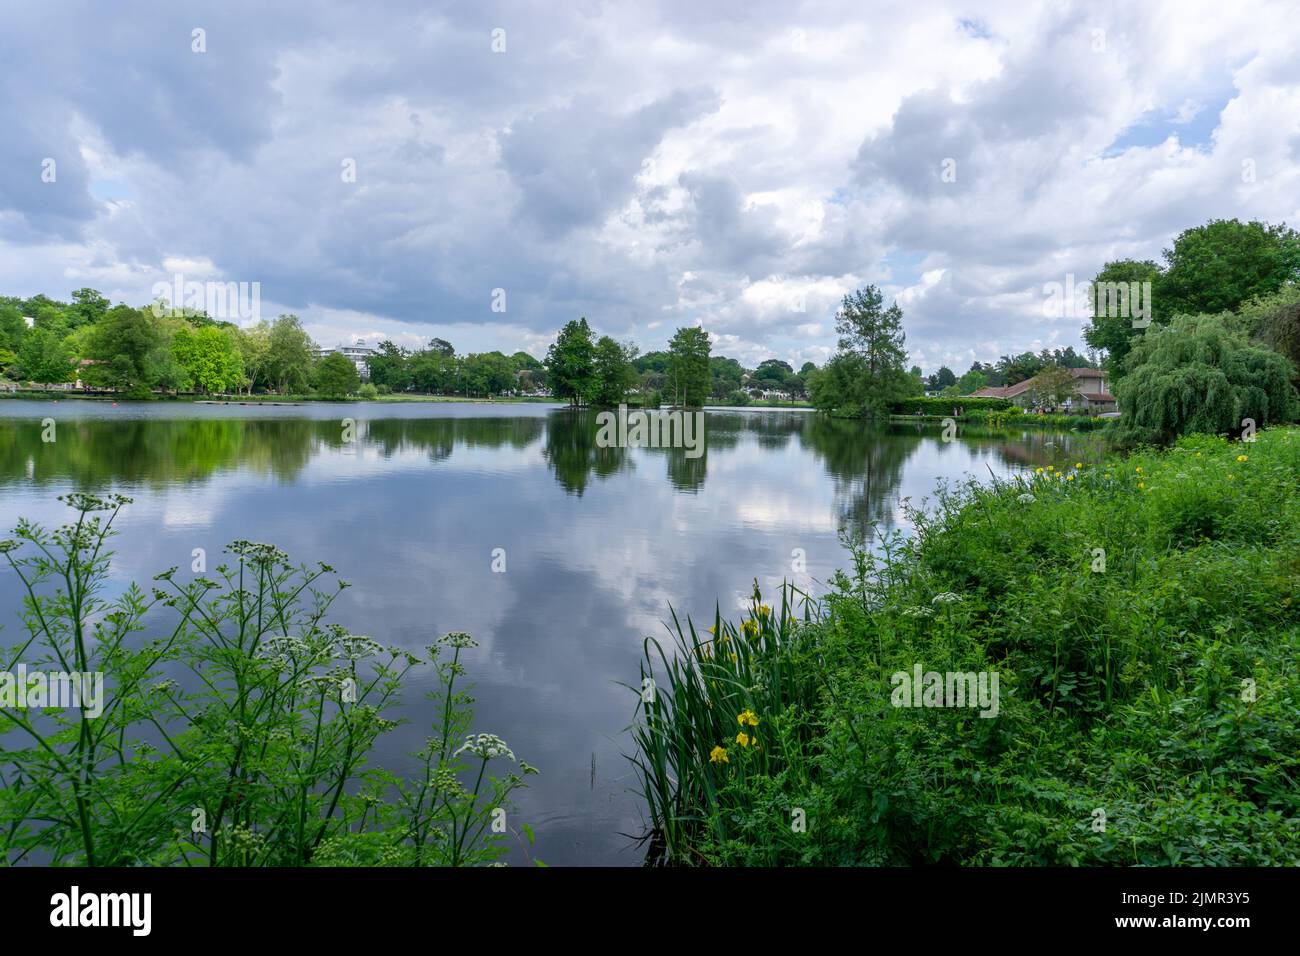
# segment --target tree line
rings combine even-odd
[[[1285,226],[1221,219],[1183,231],[1163,253],[1163,262],[1125,260],[1106,263],[1090,287],[1092,311],[1082,336],[1099,358],[1079,355],[1071,348],[1007,355],[989,366],[976,361],[960,379],[946,366],[925,380],[916,366],[905,372],[903,313],[896,302],[885,308],[883,294],[872,285],[844,297],[836,319],[838,351],[825,367],[809,376],[808,387],[814,407],[843,417],[884,415],[892,404],[931,389],[946,395],[966,395],[988,386],[1006,386],[1034,378],[1034,391],[1059,398],[1074,391],[1070,368],[1105,367],[1122,410],[1124,440],[1164,443],[1185,432],[1240,433],[1251,421],[1257,426],[1294,420],[1300,399],[1300,235]],[[1120,282],[1128,290],[1150,283],[1142,316],[1113,293]]]

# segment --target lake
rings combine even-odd
[[[937,480],[1010,475],[1037,464],[1083,457],[1088,440],[1033,430],[1003,434],[967,432],[943,442],[939,429],[906,424],[875,428],[796,410],[710,410],[702,456],[671,449],[598,447],[596,416],[555,406],[451,403],[315,403],[292,407],[166,403],[122,404],[68,400],[0,400],[0,533],[22,517],[55,525],[72,513],[54,498],[69,491],[121,492],[136,499],[120,516],[113,578],[148,585],[154,574],[176,564],[188,575],[193,549],[204,548],[214,568],[224,545],[239,538],[274,543],[301,562],[327,561],[353,586],[338,599],[330,619],[384,643],[419,650],[446,631],[467,630],[482,645],[464,658],[478,698],[475,730],[500,734],[519,757],[542,770],[519,796],[515,821],[533,824],[538,840],[531,852],[549,864],[638,865],[642,856],[629,836],[645,830],[625,752],[636,697],[619,682],[636,684],[644,637],[666,638],[669,608],[711,621],[716,601],[733,617],[747,602],[756,578],[767,595],[787,579],[815,593],[846,560],[839,532],[861,535],[871,525],[908,530],[901,502],[932,497]],[[427,733],[426,687],[411,684],[401,714],[411,722],[389,735],[372,762],[400,772]],[[18,640],[19,583],[9,570],[0,571],[0,643]],[[54,418],[54,442],[41,440],[45,418]],[[795,551],[805,555],[806,571],[792,572]]]

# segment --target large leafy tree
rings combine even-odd
[[[410,357],[408,351],[396,345],[390,340],[382,340],[376,348],[377,354],[368,359],[369,381],[376,386],[385,386],[396,392],[405,391],[411,383],[411,375],[408,361]]]
[[[87,345],[89,355],[97,364],[87,367],[86,381],[135,392],[147,392],[155,383],[150,372],[157,362],[151,361],[154,351],[166,343],[166,332],[148,311],[120,305],[107,311],[101,320],[93,326]]]
[[[703,405],[708,396],[711,380],[709,361],[711,344],[707,333],[700,327],[684,327],[678,329],[669,343],[670,367],[668,375],[674,398],[674,404],[687,407],[697,407]]]
[[[636,352],[635,346],[622,344],[608,336],[603,336],[595,343],[594,362],[597,383],[594,404],[614,407],[625,400],[627,392],[637,380],[636,372],[632,365]]]
[[[206,393],[229,392],[239,388],[245,379],[242,357],[235,341],[225,330],[215,325],[208,325],[195,329],[181,327],[172,339],[172,353],[187,374],[191,387]]]
[[[278,316],[267,330],[267,351],[264,364],[264,374],[269,384],[280,394],[302,391],[309,386],[313,367],[312,344],[298,317],[292,314]]]
[[[1291,380],[1292,369],[1288,359],[1268,348],[1249,344],[1245,334],[1217,315],[1185,315],[1175,317],[1167,327],[1153,327],[1137,341],[1125,361],[1125,374],[1114,386],[1126,423],[1146,437],[1163,443],[1189,432],[1225,433],[1239,430],[1247,417],[1260,426],[1290,420],[1296,399]]]
[[[62,339],[48,329],[32,328],[24,337],[16,358],[14,369],[15,377],[21,380],[43,383],[60,383],[70,381],[72,374],[71,357]]]
[[[1119,370],[1135,339],[1143,334],[1143,329],[1134,327],[1134,317],[1130,315],[1107,315],[1108,311],[1121,311],[1109,307],[1106,292],[1109,283],[1116,283],[1128,288],[1134,283],[1151,282],[1153,317],[1156,296],[1155,285],[1160,270],[1154,261],[1125,259],[1108,262],[1094,278],[1092,288],[1093,299],[1092,308],[1093,315],[1083,333],[1084,339],[1091,348],[1106,351],[1112,370]]]
[[[556,397],[566,399],[575,407],[592,402],[597,390],[597,379],[595,367],[595,348],[590,327],[583,317],[567,323],[549,349],[545,363],[552,392]]]
[[[312,383],[319,394],[326,397],[341,398],[355,393],[360,385],[360,377],[354,363],[339,352],[332,352],[321,359],[313,368]]]
[[[1283,224],[1275,226],[1256,221],[1244,223],[1232,220],[1216,220],[1184,231],[1163,254],[1167,266],[1155,285],[1156,316],[1167,318],[1180,314],[1217,313],[1236,310],[1250,299],[1275,293],[1286,283],[1300,278],[1300,235]]]

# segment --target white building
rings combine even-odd
[[[375,350],[367,347],[363,340],[353,345],[345,345],[341,344],[335,347],[320,347],[315,350],[317,360],[330,354],[339,353],[353,362],[362,380],[367,381],[370,376],[368,365],[368,360],[379,353]]]

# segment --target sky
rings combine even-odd
[[[0,0],[0,294],[62,298],[83,285],[135,306],[150,303],[157,287],[179,282],[256,284],[261,318],[295,312],[321,345],[389,340],[412,349],[441,336],[463,351],[524,350],[541,357],[563,323],[584,315],[598,332],[658,350],[679,326],[702,325],[719,353],[752,367],[768,357],[821,364],[835,351],[834,312],[845,293],[872,283],[902,307],[910,359],[927,373],[1019,351],[1082,345],[1086,317],[1050,293],[1051,284],[1084,283],[1113,258],[1157,259],[1181,230],[1217,218],[1300,221],[1300,19],[1292,2],[870,3],[747,0],[525,3],[352,2]]]

